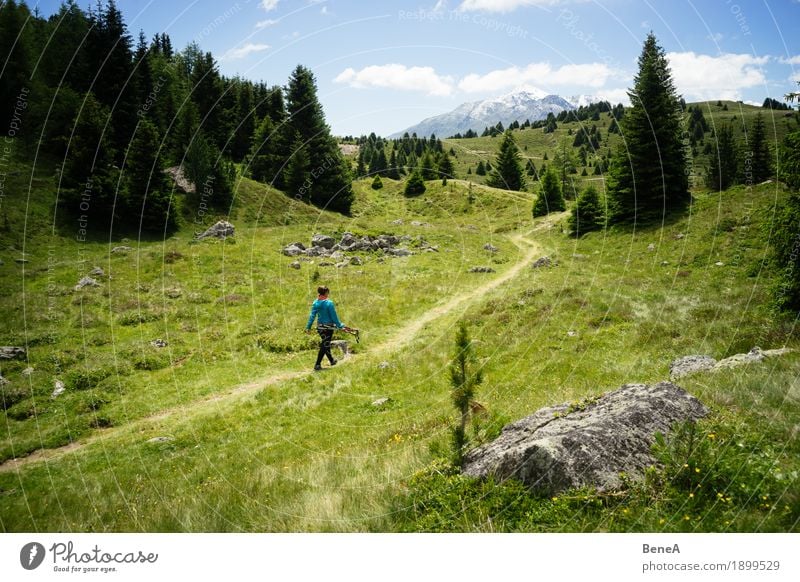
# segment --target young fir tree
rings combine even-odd
[[[450,365],[451,398],[459,416],[458,424],[453,428],[453,448],[455,465],[460,467],[462,463],[464,450],[467,443],[466,426],[469,417],[471,406],[475,398],[476,389],[482,382],[482,371],[478,364],[468,332],[466,324],[462,320],[456,334],[454,357]]]
[[[419,164],[419,170],[423,180],[433,180],[437,178],[437,168],[430,150],[426,150]]]
[[[737,178],[738,158],[734,140],[732,128],[730,124],[726,124],[721,127],[717,133],[716,147],[711,156],[707,179],[708,186],[716,190],[724,190],[734,184]]]
[[[557,172],[560,180],[562,193],[565,193],[569,191],[570,180],[569,176],[577,172],[577,158],[573,148],[569,144],[568,140],[562,140],[558,148],[555,153],[551,167],[553,167]]]
[[[383,187],[383,183],[380,176],[376,174],[371,184],[371,188],[375,190],[379,190]]]
[[[487,184],[493,187],[517,191],[522,190],[525,185],[525,180],[518,147],[517,147],[513,136],[511,130],[504,132],[504,137],[494,166],[494,170],[487,181]]]
[[[386,172],[386,176],[391,179],[397,180],[400,179],[400,171],[397,153],[394,148],[391,153],[389,162],[389,166]]]
[[[285,188],[284,175],[285,149],[283,145],[283,134],[270,116],[265,116],[257,127],[252,139],[248,160],[249,164],[248,168],[251,176],[255,180],[269,184],[281,190]]]
[[[454,168],[452,160],[447,152],[444,152],[439,159],[438,164],[438,173],[443,179],[452,178],[454,177]]]
[[[310,186],[310,200],[314,205],[346,214],[350,212],[354,197],[348,165],[341,154],[338,145],[325,122],[323,111],[318,99],[315,80],[311,71],[305,67],[298,65],[291,75],[286,92],[288,118],[286,124],[287,130],[300,135],[310,158],[319,169]]]
[[[575,236],[579,236],[591,231],[604,228],[605,224],[605,211],[601,204],[598,192],[594,186],[591,185],[584,189],[578,197],[575,205],[572,210],[568,223],[570,229]]]
[[[540,192],[534,203],[533,210],[533,216],[538,217],[546,215],[552,212],[566,210],[565,202],[562,194],[561,187],[558,177],[552,169],[548,169],[540,181]]]
[[[664,51],[657,43],[655,36],[651,32],[645,41],[638,63],[639,69],[634,81],[634,88],[628,93],[632,104],[621,121],[625,142],[615,153],[609,171],[609,204],[612,221],[637,220],[643,213],[661,215],[684,204],[689,198],[685,156],[682,142],[680,105]]]
[[[420,195],[424,193],[426,189],[425,184],[419,169],[415,169],[408,177],[404,190],[404,195],[408,197]]]
[[[757,184],[763,182],[772,176],[772,165],[770,152],[766,137],[765,125],[761,113],[758,113],[755,117],[752,127],[747,135],[747,149],[750,154],[750,176],[745,176],[743,181]],[[745,171],[747,171],[746,164],[743,164]]]
[[[476,175],[484,176],[486,175],[486,171],[484,163],[481,159],[477,165],[475,173],[476,173]]]
[[[132,215],[138,218],[140,228],[147,231],[166,232],[172,231],[176,226],[176,210],[170,208],[170,189],[163,171],[164,165],[161,156],[161,141],[155,126],[147,120],[141,120],[133,138],[126,157],[123,176],[125,186],[127,193],[127,205]]]

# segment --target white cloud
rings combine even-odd
[[[626,106],[630,106],[630,100],[626,88],[616,88],[614,89],[604,89],[597,92],[597,96],[607,101],[613,105],[620,103]]]
[[[685,98],[702,100],[713,99],[741,100],[741,90],[766,85],[767,81],[761,66],[769,61],[769,56],[757,57],[747,54],[724,54],[717,56],[704,55],[691,52],[668,53],[667,56],[678,93],[682,94]]]
[[[800,65],[800,55],[798,55],[788,58],[781,57],[778,61],[782,64],[791,65]]]
[[[256,23],[255,28],[259,30],[262,29],[272,26],[278,23],[279,21],[280,20],[269,19],[265,19],[267,20],[263,20]]]
[[[464,0],[457,10],[463,11],[474,11],[497,12],[504,13],[513,11],[519,7],[530,6],[549,6],[557,4],[562,0]]]
[[[419,91],[436,96],[446,96],[451,94],[453,89],[453,78],[438,75],[432,67],[421,67],[417,66],[409,67],[400,64],[370,65],[356,72],[353,68],[347,68],[333,80],[337,83],[345,83],[352,87],[358,88],[377,87],[409,91]]]
[[[225,60],[237,60],[245,57],[252,53],[259,52],[269,49],[271,45],[263,44],[249,43],[239,47],[228,51],[221,57]]]
[[[564,65],[555,69],[548,63],[532,63],[522,68],[516,66],[492,71],[483,75],[473,74],[468,75],[461,79],[458,85],[459,89],[466,92],[495,92],[528,83],[550,87],[572,86],[598,88],[603,87],[608,79],[616,74],[608,65],[601,63],[575,64]]]
[[[277,6],[279,2],[279,0],[261,0],[261,6],[264,10],[268,12],[273,10],[278,7]]]

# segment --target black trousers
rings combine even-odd
[[[331,328],[316,328],[321,338],[320,346],[316,362],[316,366],[320,366],[324,357],[326,356],[331,364],[335,361],[331,352],[331,341],[335,330]]]

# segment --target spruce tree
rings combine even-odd
[[[558,177],[552,169],[548,169],[540,181],[540,191],[534,203],[533,210],[533,216],[538,217],[546,215],[553,212],[566,210],[565,202],[562,194],[561,187]]]
[[[286,193],[291,196],[309,203],[311,202],[311,186],[312,182],[311,171],[311,161],[305,145],[300,135],[296,134],[295,139],[292,145],[292,153],[286,165]]]
[[[749,155],[749,166],[750,176],[745,176],[743,181],[757,184],[763,182],[772,176],[772,167],[770,150],[767,142],[764,121],[760,112],[755,117],[752,127],[747,136],[747,148]],[[747,162],[743,166],[747,173]]]
[[[310,186],[310,200],[314,205],[346,214],[350,212],[354,197],[348,167],[339,150],[338,145],[325,121],[321,105],[318,100],[314,76],[309,69],[299,65],[293,72],[289,80],[286,95],[288,118],[286,123],[287,129],[300,135],[310,158],[315,164],[315,177]]]
[[[147,120],[141,120],[135,132],[127,154],[123,171],[123,178],[127,194],[127,206],[133,216],[138,218],[139,225],[142,230],[163,232],[175,229],[177,212],[173,208],[170,212],[170,190],[163,170],[164,166],[161,156],[161,141],[155,126]]]
[[[371,184],[371,188],[375,190],[379,190],[383,187],[383,183],[380,176],[376,174]]]
[[[419,170],[420,169],[415,169],[408,178],[404,190],[404,196],[410,197],[420,195],[424,193],[426,189],[424,181]]]
[[[657,43],[655,36],[651,32],[645,41],[638,63],[639,69],[634,79],[634,88],[628,92],[632,104],[621,121],[625,141],[615,153],[609,172],[609,203],[612,221],[636,220],[643,214],[661,215],[684,204],[689,198],[685,156],[681,136],[681,114],[679,102],[664,51]]]
[[[716,190],[724,190],[734,184],[737,178],[738,158],[733,136],[733,131],[730,124],[726,124],[721,127],[717,133],[717,140],[715,150],[711,153],[710,166],[708,172],[707,182],[710,187]]]
[[[454,168],[452,160],[447,152],[444,152],[441,156],[438,162],[438,172],[441,177],[446,178],[454,178]]]
[[[485,176],[486,174],[484,163],[481,159],[477,165],[475,173],[477,174],[475,175]]]
[[[258,126],[252,139],[248,160],[250,176],[255,180],[269,184],[278,189],[283,189],[285,185],[283,173],[285,158],[285,150],[283,146],[282,133],[271,117],[265,116]]]
[[[578,197],[575,205],[572,210],[568,223],[570,229],[575,236],[579,236],[594,230],[602,229],[605,224],[605,211],[601,204],[598,192],[594,186],[591,185],[584,189]]]
[[[437,168],[430,150],[426,150],[419,164],[419,169],[423,180],[433,180],[437,178]]]
[[[504,132],[504,137],[497,157],[495,163],[495,168],[488,180],[487,184],[493,187],[517,191],[522,190],[525,185],[525,180],[518,147],[517,147],[513,136],[511,130]]]
[[[464,449],[467,442],[466,427],[476,390],[483,380],[482,371],[473,350],[473,346],[465,323],[462,320],[456,333],[454,357],[450,365],[451,398],[459,417],[458,423],[453,430],[453,441],[454,462],[457,467],[462,465]]]
[[[398,158],[397,153],[395,149],[393,149],[390,156],[389,165],[386,174],[387,177],[396,180],[400,179],[400,169],[398,166]]]

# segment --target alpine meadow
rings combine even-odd
[[[154,8],[123,0],[90,3],[3,0],[0,11],[0,532],[232,532],[799,533],[800,521],[800,122],[796,2],[767,23],[765,6],[749,4],[747,36],[728,7],[707,8],[711,30],[690,9],[625,3],[452,1],[423,7],[345,2],[166,3]],[[738,45],[776,36],[776,22],[785,27],[783,45]],[[440,128],[426,136],[413,127]]]

